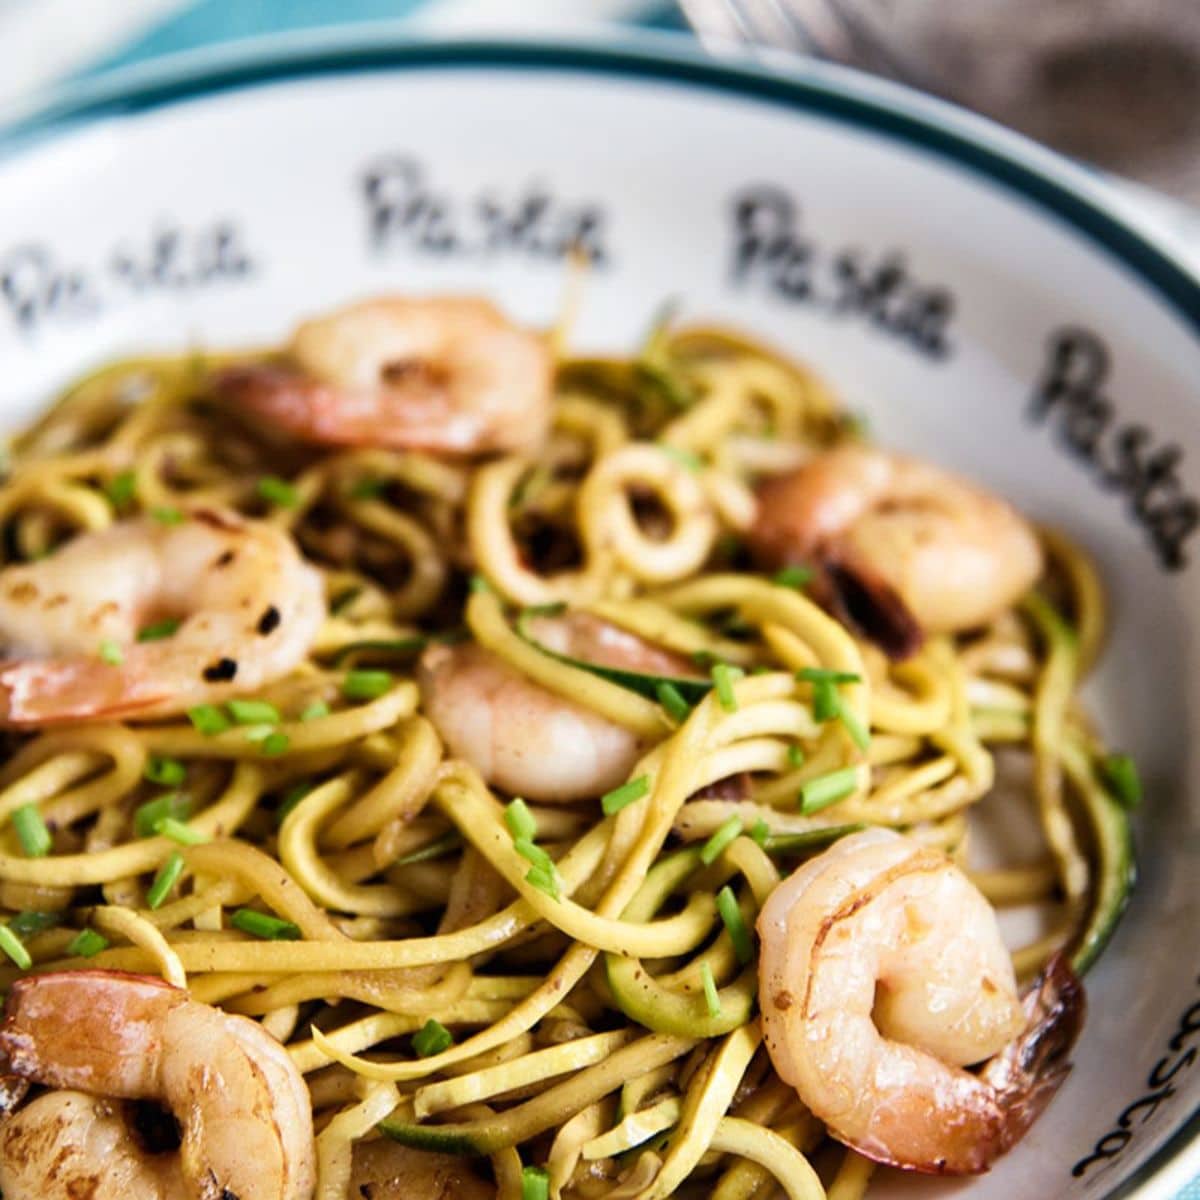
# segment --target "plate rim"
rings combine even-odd
[[[1200,278],[1160,232],[1124,209],[1116,192],[1098,174],[996,123],[942,100],[841,65],[814,62],[779,53],[728,53],[717,60],[700,49],[688,35],[656,31],[593,31],[582,35],[469,37],[416,30],[399,20],[331,28],[289,31],[177,52],[61,85],[42,97],[37,107],[0,126],[0,165],[96,120],[135,115],[210,96],[306,78],[392,71],[483,68],[519,71],[561,71],[656,80],[680,86],[738,96],[860,127],[911,146],[1003,189],[1085,238],[1093,250],[1127,268],[1172,314],[1200,347]],[[1104,1194],[1103,1200],[1168,1200],[1200,1173],[1200,1106],[1139,1167]]]

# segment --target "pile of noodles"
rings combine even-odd
[[[1022,978],[1067,943],[1086,959],[1093,853],[1070,811],[1096,795],[1099,747],[1075,694],[1102,638],[1103,606],[1091,564],[1063,539],[1046,538],[1051,566],[1036,595],[967,638],[930,638],[916,656],[894,663],[810,601],[796,572],[775,579],[752,566],[741,539],[754,514],[753,484],[861,431],[814,376],[763,348],[715,329],[657,329],[635,360],[564,361],[558,368],[552,434],[536,454],[457,463],[399,451],[305,448],[237,424],[205,385],[217,357],[125,360],[86,378],[14,441],[0,500],[5,562],[35,560],[78,532],[199,503],[229,506],[287,529],[324,577],[331,612],[303,667],[257,696],[278,711],[271,751],[239,724],[206,733],[187,720],[81,725],[10,739],[0,773],[0,906],[38,971],[89,966],[158,973],[204,1002],[257,1019],[286,1046],[312,1092],[323,1198],[345,1195],[351,1144],[385,1126],[412,1144],[480,1155],[505,1198],[522,1196],[524,1168],[544,1168],[553,1196],[618,1196],[824,1196],[813,1162],[838,1200],[865,1195],[873,1166],[835,1142],[770,1067],[755,1017],[755,966],[733,944],[714,897],[729,885],[747,929],[778,878],[852,828],[888,825],[967,864],[971,809],[980,802],[1037,809],[1044,845],[1037,858],[971,876],[994,905],[1051,905],[1049,933],[1014,954]],[[631,773],[636,797],[608,816],[597,801],[529,807],[538,843],[555,861],[556,889],[535,886],[499,796],[465,763],[451,759],[421,707],[413,666],[430,640],[472,638],[539,683],[635,732],[649,748]],[[741,668],[681,709],[545,653],[522,634],[522,613],[565,603],[704,663]],[[838,717],[818,721],[804,667],[845,672]],[[27,855],[9,818],[34,804],[53,836],[49,854]],[[997,757],[1028,765],[1028,785],[1013,799],[994,795]],[[145,805],[156,802],[188,826],[190,845],[147,829]],[[278,918],[265,938],[230,923],[244,908]],[[834,777],[833,802],[799,807],[804,784]],[[718,830],[725,849],[700,855]],[[6,963],[0,987],[22,973]]]

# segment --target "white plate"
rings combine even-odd
[[[1168,1197],[1197,1170],[1200,1016],[1196,717],[1200,676],[1200,467],[1200,286],[1169,256],[1115,215],[1090,177],[1014,137],[955,110],[851,73],[809,67],[780,74],[715,65],[644,40],[631,46],[417,43],[376,38],[317,49],[294,40],[247,57],[205,55],[78,94],[0,145],[0,400],[5,423],[23,420],[71,375],[109,356],[147,348],[277,339],[298,315],[376,290],[484,289],[528,321],[551,322],[563,296],[565,250],[577,238],[595,254],[577,344],[628,350],[664,297],[682,297],[686,313],[734,322],[777,341],[821,369],[885,441],[940,458],[994,485],[1039,518],[1065,527],[1098,556],[1112,593],[1113,640],[1093,689],[1110,737],[1138,756],[1149,790],[1138,828],[1143,882],[1115,941],[1087,981],[1091,1011],[1070,1082],[1024,1143],[987,1177],[963,1184],[908,1180],[886,1194],[984,1198]]]

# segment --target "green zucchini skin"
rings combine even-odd
[[[1094,840],[1100,865],[1087,921],[1072,951],[1071,962],[1076,972],[1082,976],[1092,967],[1112,937],[1129,902],[1137,881],[1137,871],[1134,840],[1128,812],[1100,788],[1077,788]]]
[[[457,1127],[449,1125],[444,1126],[430,1125],[384,1120],[377,1125],[379,1131],[400,1144],[410,1148],[456,1155],[476,1157],[488,1154],[494,1147],[486,1146],[483,1138],[464,1133]]]
[[[517,621],[515,628],[521,638],[547,657],[564,664],[590,673],[653,701],[657,701],[659,685],[666,684],[672,685],[689,704],[695,705],[713,688],[711,679],[686,676],[657,675],[609,666],[571,657],[554,651],[537,640],[529,630],[527,621],[522,618]]]

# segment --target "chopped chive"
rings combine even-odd
[[[814,719],[819,722],[827,722],[838,716],[840,712],[840,700],[834,682],[824,679],[813,682],[813,711]]]
[[[177,882],[184,869],[184,860],[181,854],[174,852],[165,862],[156,874],[146,895],[147,906],[152,910],[158,909]]]
[[[219,708],[210,704],[204,704],[188,709],[187,714],[194,727],[205,736],[213,736],[221,733],[229,729],[230,725],[229,721]]]
[[[748,928],[743,918],[732,888],[726,885],[718,893],[716,899],[716,907],[729,935],[739,962],[744,965],[750,962],[753,957],[753,946]]]
[[[1123,807],[1131,809],[1137,807],[1142,798],[1143,792],[1142,785],[1135,761],[1130,755],[1123,753],[1111,753],[1104,757],[1099,764],[1101,777],[1107,791]]]
[[[275,724],[281,722],[281,716],[277,708],[267,701],[252,699],[232,699],[227,702],[228,710],[234,721],[240,725]]]
[[[546,851],[527,838],[516,838],[513,843],[515,850],[535,867],[553,873],[554,869],[553,861]]]
[[[803,765],[806,756],[800,746],[792,744],[787,747],[787,760],[789,765],[794,768],[798,768]]]
[[[469,590],[473,593],[485,593],[493,590],[489,582],[482,574],[476,573],[471,575],[469,582]]]
[[[123,652],[119,644],[114,639],[103,639],[99,647],[99,656],[101,660],[110,665],[120,665],[124,660]]]
[[[109,946],[109,940],[96,931],[90,928],[85,928],[77,933],[67,947],[66,952],[69,956],[77,956],[89,958],[93,957]]]
[[[389,484],[387,480],[370,477],[364,477],[352,483],[346,494],[353,499],[370,499],[380,497]]]
[[[191,814],[191,801],[186,795],[173,791],[141,805],[134,811],[134,829],[139,837],[148,837],[158,832],[158,826],[164,819],[186,820]]]
[[[275,726],[267,723],[243,726],[243,736],[248,742],[259,744],[263,742],[275,732]]]
[[[333,616],[342,615],[364,591],[363,587],[355,586],[346,589],[333,598],[330,603],[330,611]]]
[[[263,940],[300,940],[301,930],[295,923],[247,908],[239,908],[230,915],[230,923],[234,928]]]
[[[537,830],[536,822],[525,801],[521,797],[516,797],[506,807],[504,811],[504,820],[507,827],[514,840],[524,839],[532,841],[536,836]]]
[[[601,799],[602,812],[610,816],[616,814],[630,804],[647,795],[650,790],[650,781],[648,775],[643,775],[625,783],[605,794]]]
[[[297,490],[294,485],[276,476],[265,476],[258,480],[256,486],[256,492],[261,499],[280,507],[294,507],[297,503],[299,498]]]
[[[543,866],[539,865],[532,867],[525,877],[525,881],[538,890],[557,900],[560,896],[557,875],[553,868],[548,869]]]
[[[870,747],[870,734],[868,729],[865,725],[857,716],[839,697],[838,704],[838,717],[852,740],[858,749],[864,752]]]
[[[837,684],[862,683],[862,677],[855,673],[823,668],[806,667],[795,672],[795,678],[801,681],[813,683],[826,682]]]
[[[19,936],[24,937],[36,934],[59,925],[61,919],[60,914],[56,913],[26,910],[16,914],[8,923],[9,927]]]
[[[812,580],[815,574],[811,568],[801,565],[793,565],[780,570],[773,575],[771,580],[775,585],[796,590],[803,590]]]
[[[663,680],[656,685],[655,693],[659,703],[669,716],[677,722],[681,723],[687,720],[691,713],[691,706],[674,684]]]
[[[154,832],[180,844],[188,846],[206,843],[209,839],[207,835],[174,817],[166,816],[155,822]]]
[[[151,755],[146,763],[143,772],[144,778],[150,782],[167,787],[177,787],[184,782],[186,775],[186,768],[182,762],[165,756]]]
[[[184,521],[184,513],[176,506],[160,506],[151,509],[151,516],[160,523],[169,526],[174,526],[180,524]]]
[[[345,675],[342,682],[342,693],[349,700],[370,700],[378,698],[388,691],[393,681],[392,673],[382,670],[352,670]]]
[[[331,710],[326,702],[322,701],[315,701],[307,706],[299,715],[300,722],[306,722],[322,718],[329,715]]]
[[[28,803],[16,809],[11,815],[11,820],[25,856],[30,858],[43,857],[49,853],[52,843],[51,835],[36,804]]]
[[[105,487],[105,492],[113,507],[119,509],[124,508],[135,498],[137,490],[137,479],[134,470],[125,470],[115,474]]]
[[[725,849],[742,833],[743,825],[739,817],[733,816],[725,821],[704,844],[700,853],[700,859],[705,866],[712,865]]]
[[[857,779],[857,768],[847,767],[826,774],[813,779],[802,785],[800,792],[800,809],[805,815],[817,812],[843,799],[855,790]]]
[[[741,668],[725,663],[718,663],[712,667],[711,672],[718,700],[722,708],[727,712],[736,712],[738,707],[737,701],[733,688],[733,682],[745,676]]]
[[[275,819],[277,824],[281,824],[286,818],[299,804],[302,800],[314,790],[315,784],[308,782],[304,782],[295,786],[288,792],[275,812]]]
[[[454,1039],[449,1030],[434,1018],[429,1018],[422,1027],[413,1036],[412,1041],[413,1049],[419,1057],[426,1058],[441,1054],[454,1044]]]
[[[32,965],[32,959],[23,943],[8,925],[0,924],[0,949],[19,969],[28,970]]]
[[[759,818],[752,827],[750,831],[750,837],[760,848],[765,846],[771,835],[770,827],[764,819]]]
[[[703,460],[694,452],[665,443],[659,442],[658,447],[661,451],[678,462],[692,472],[699,472],[704,468]]]
[[[533,1166],[527,1166],[522,1169],[521,1190],[521,1200],[549,1200],[550,1190],[550,1179],[548,1171],[544,1168]]]
[[[163,640],[174,635],[182,622],[177,618],[168,618],[145,627],[138,632],[136,640],[141,643]]]
[[[287,734],[277,731],[269,734],[262,742],[260,748],[262,754],[271,757],[279,756],[287,752],[290,747],[290,739]]]
[[[707,962],[701,962],[700,973],[704,996],[709,1017],[716,1018],[721,1016],[722,1009],[718,992],[712,972],[711,965]]]
[[[437,859],[461,845],[461,837],[455,829],[447,833],[415,851],[395,859],[393,865],[398,866],[408,865]]]
[[[690,657],[692,662],[698,667],[705,670],[709,670],[721,660],[712,651],[705,649],[700,649],[691,653]]]

